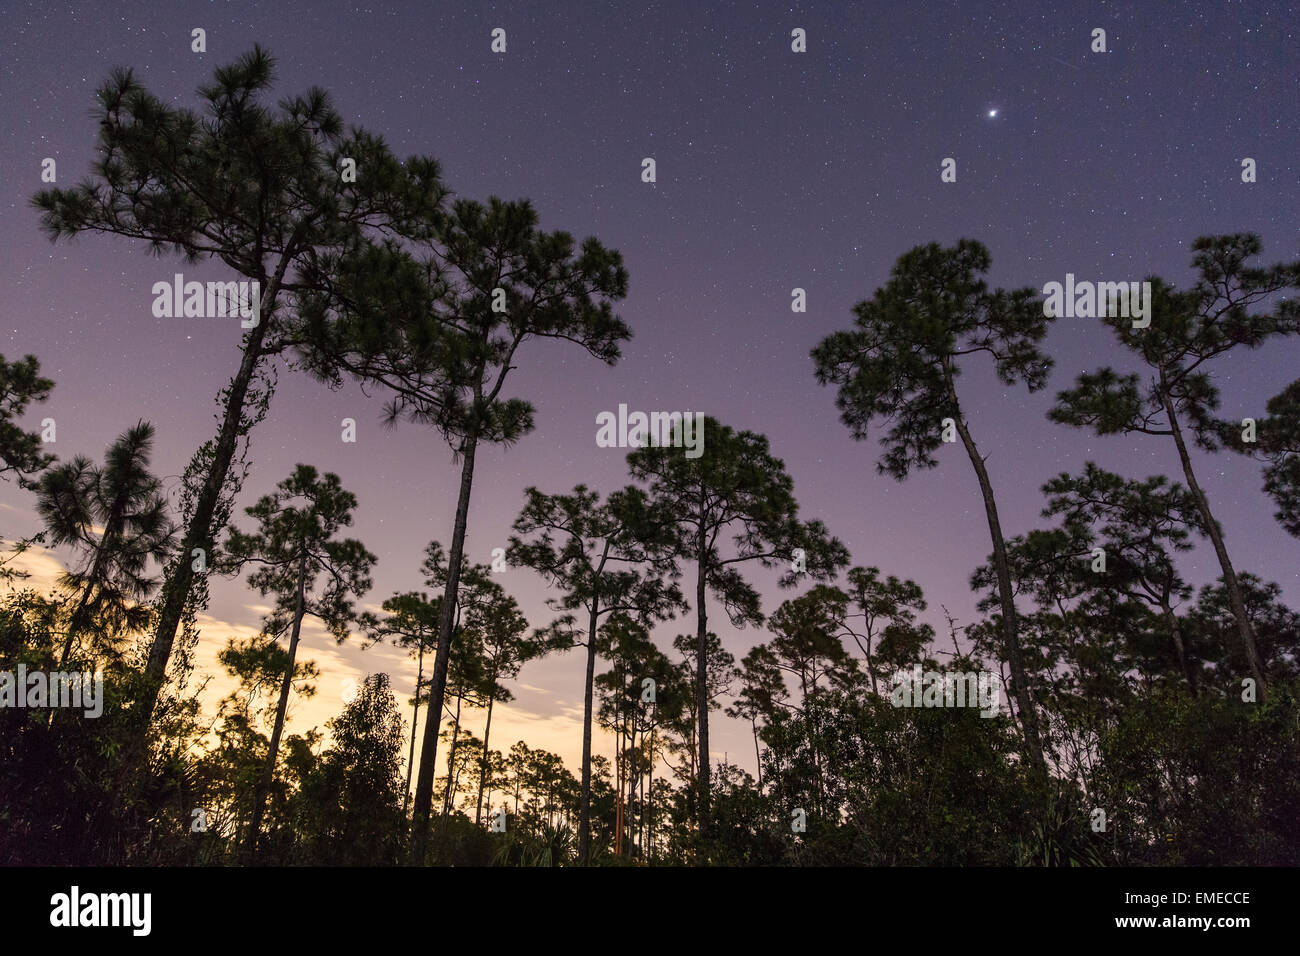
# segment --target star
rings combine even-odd
[[[987,114],[989,118],[995,118],[998,112],[998,109],[990,109]]]

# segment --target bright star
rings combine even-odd
[[[989,118],[994,118],[997,114],[997,109],[991,109],[987,114]]]

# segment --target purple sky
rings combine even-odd
[[[875,473],[875,446],[851,441],[807,353],[885,279],[895,258],[916,243],[978,238],[993,254],[992,284],[1008,287],[1078,279],[1190,281],[1190,240],[1205,233],[1259,232],[1267,262],[1300,257],[1296,7],[1277,3],[1093,5],[905,3],[381,3],[268,3],[114,3],[7,3],[2,14],[0,118],[0,261],[6,274],[3,354],[35,353],[57,388],[31,419],[56,418],[59,456],[101,455],[111,439],[142,416],[157,425],[156,471],[174,477],[216,426],[214,397],[238,365],[238,321],[153,318],[151,285],[179,271],[194,279],[222,278],[220,269],[151,258],[128,240],[90,237],[50,246],[27,200],[40,186],[41,159],[55,157],[63,187],[87,175],[94,145],[93,91],[115,65],[129,66],[163,100],[196,107],[195,87],[258,41],[277,57],[277,96],[325,86],[347,120],[383,135],[398,154],[432,153],[459,195],[532,199],[544,228],[596,236],[625,255],[631,292],[619,310],[636,334],[612,369],[562,343],[533,343],[511,385],[536,405],[537,430],[512,449],[480,452],[467,545],[477,561],[504,545],[527,484],[556,493],[583,481],[605,492],[626,482],[625,451],[595,447],[596,414],[615,409],[698,411],[765,434],[792,474],[804,518],[822,517],[859,563],[920,582],[940,626],[942,602],[964,624],[974,613],[967,577],[990,549],[977,483],[960,445],[941,450],[941,466],[900,484]],[[253,435],[253,467],[238,513],[302,461],[336,472],[361,501],[354,531],[380,558],[370,602],[419,585],[420,552],[431,538],[449,541],[457,472],[437,435],[408,425],[383,430],[379,403],[350,386],[337,393],[283,370],[270,415]],[[1182,481],[1171,443],[1144,437],[1101,439],[1044,420],[1053,395],[1082,371],[1125,361],[1099,320],[1060,319],[1046,341],[1057,367],[1045,393],[1003,389],[985,363],[970,362],[960,384],[972,431],[988,461],[1008,536],[1042,525],[1040,484],[1091,459],[1134,478],[1162,471]],[[1277,528],[1255,463],[1196,452],[1196,463],[1238,569],[1280,582],[1290,603],[1300,605],[1299,543]],[[581,663],[575,653],[527,666],[513,714],[493,741],[507,748],[522,733],[574,762],[580,746]],[[1300,342],[1224,359],[1214,368],[1229,419],[1253,415],[1300,372]],[[338,657],[310,638],[304,653],[328,666],[306,726],[336,713],[338,675],[404,667],[399,657],[345,647]],[[211,616],[232,626],[256,627],[258,598],[238,582],[214,583]],[[35,531],[30,495],[0,486],[0,529],[7,537]],[[535,624],[545,623],[544,588],[530,572],[511,570],[503,580]],[[748,730],[719,716],[713,746],[750,767]],[[1184,575],[1199,585],[1219,574],[1210,550],[1181,559]],[[766,632],[732,632],[716,607],[710,613],[737,658]],[[758,575],[769,613],[781,598],[772,576]],[[1089,52],[1092,28],[1104,27],[1110,53]],[[343,417],[358,420],[356,445],[338,440]],[[1258,183],[1240,183],[1241,158],[1257,160]],[[939,182],[943,157],[958,160],[957,183]],[[207,54],[190,53],[191,28],[206,29]],[[808,290],[807,314],[789,310],[794,286]],[[657,159],[657,184],[639,181],[645,156]],[[807,30],[808,53],[791,53],[790,31]],[[507,53],[489,51],[492,28],[507,30]],[[656,631],[664,649],[690,621]],[[400,692],[413,686],[413,665],[393,675]]]

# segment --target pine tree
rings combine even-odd
[[[415,746],[419,723],[419,713],[424,694],[424,654],[435,650],[440,607],[439,598],[431,601],[424,592],[396,593],[382,603],[383,618],[368,611],[360,616],[359,623],[371,642],[388,639],[417,657],[417,676],[413,701],[413,715],[402,811],[404,818],[409,806],[411,776],[413,771]]]
[[[164,683],[174,643],[196,583],[194,551],[213,555],[215,538],[223,524],[222,506],[241,476],[231,471],[241,444],[260,417],[273,388],[268,361],[302,336],[283,304],[288,289],[301,293],[309,281],[325,281],[313,267],[332,249],[358,244],[367,231],[380,227],[414,229],[408,222],[427,220],[446,197],[437,162],[421,157],[400,164],[380,139],[357,129],[348,131],[326,92],[316,87],[271,109],[263,101],[274,81],[274,60],[260,46],[214,73],[213,81],[199,90],[203,111],[173,106],[147,90],[131,70],[116,70],[97,92],[98,154],[90,179],[71,189],[44,189],[32,199],[52,240],[99,232],[139,241],[150,254],[175,253],[191,264],[216,259],[242,279],[257,282],[259,319],[244,335],[237,371],[221,395],[220,431],[195,454],[194,494],[177,557],[167,572],[141,700],[134,704],[136,739],[118,774],[127,778],[143,758],[148,723]],[[347,182],[340,171],[343,158],[355,160],[359,175]]]
[[[1025,736],[1026,754],[1041,780],[1047,777],[1044,749],[1022,649],[1004,539],[991,480],[960,402],[956,382],[963,369],[961,359],[983,351],[993,359],[998,377],[1007,386],[1023,382],[1031,392],[1044,387],[1052,361],[1037,347],[1047,332],[1047,318],[1032,289],[990,291],[982,277],[992,264],[988,250],[978,242],[963,239],[948,249],[934,243],[913,248],[898,259],[885,286],[854,308],[854,328],[829,335],[812,352],[818,383],[838,386],[836,405],[855,439],[867,439],[869,426],[880,420],[892,425],[879,442],[886,451],[877,467],[880,472],[902,481],[916,468],[936,468],[946,422],[950,422],[963,444],[980,485],[993,548],[999,589],[1004,656],[1010,666]]]
[[[54,460],[54,456],[42,452],[42,439],[40,433],[25,431],[15,422],[25,414],[29,405],[47,401],[54,386],[53,381],[40,376],[39,361],[31,354],[10,363],[0,354],[0,479],[6,479],[13,473],[22,479],[45,468]]]
[[[350,525],[357,498],[342,488],[337,474],[320,474],[310,465],[299,464],[291,475],[279,483],[276,490],[245,510],[259,525],[253,534],[231,529],[218,568],[233,573],[250,564],[256,566],[248,581],[262,596],[273,595],[276,603],[264,623],[264,633],[277,638],[289,632],[288,658],[281,685],[273,732],[265,765],[258,782],[245,844],[246,856],[255,855],[265,801],[272,782],[291,689],[302,621],[306,615],[317,617],[339,644],[349,637],[349,627],[359,619],[353,601],[371,587],[370,571],[376,560],[357,539],[336,539],[337,531]]]
[[[76,597],[59,659],[60,667],[68,661],[77,638],[94,627],[104,636],[102,648],[112,648],[114,636],[124,630],[140,630],[149,622],[150,610],[146,603],[159,584],[148,572],[151,561],[163,566],[174,544],[175,533],[159,480],[148,471],[154,436],[153,426],[142,421],[119,437],[109,448],[102,468],[81,455],[44,473],[35,486],[38,495],[37,510],[45,526],[49,544],[72,547],[80,554],[80,564],[62,575],[62,584]]]
[[[430,685],[430,718],[425,727],[414,804],[412,855],[415,862],[425,862],[438,742],[477,451],[481,443],[510,445],[533,429],[533,407],[527,400],[502,393],[510,372],[519,367],[527,340],[548,338],[571,342],[607,364],[615,364],[631,331],[612,311],[611,303],[626,297],[627,277],[620,255],[588,237],[578,249],[570,233],[539,231],[536,212],[527,201],[507,202],[494,197],[485,204],[465,199],[455,202],[449,214],[428,217],[428,230],[413,238],[410,251],[392,243],[368,247],[322,262],[323,273],[339,275],[329,294],[305,294],[298,305],[308,320],[300,340],[304,363],[324,378],[337,382],[345,374],[390,390],[389,421],[405,420],[433,428],[450,446],[461,467],[436,659]]]
[[[694,640],[698,761],[696,771],[696,823],[701,836],[707,835],[710,765],[708,724],[709,702],[709,648],[706,601],[710,591],[721,601],[734,627],[763,622],[759,595],[736,566],[753,562],[764,568],[787,568],[779,582],[788,588],[804,573],[814,579],[826,579],[848,563],[848,552],[838,540],[828,535],[821,521],[800,522],[792,481],[782,461],[770,455],[767,438],[749,431],[738,432],[706,416],[700,437],[703,452],[693,459],[686,448],[652,444],[629,453],[628,462],[632,476],[648,485],[648,508],[657,515],[670,516],[678,528],[673,549],[674,558],[696,564],[695,601],[697,626]],[[722,535],[734,536],[729,550]]]
[[[551,607],[567,612],[581,611],[585,620],[579,623],[571,614],[554,626],[552,643],[566,647],[585,646],[584,714],[578,852],[579,860],[586,866],[591,857],[591,761],[594,681],[600,623],[615,614],[630,616],[647,626],[670,617],[684,604],[674,579],[678,574],[671,558],[674,526],[649,513],[645,493],[633,486],[612,494],[602,503],[599,494],[579,484],[570,495],[544,495],[531,486],[526,491],[526,505],[516,520],[507,555],[510,562],[537,570],[562,596],[548,601]]]
[[[1300,538],[1300,379],[1270,399],[1266,406],[1267,415],[1255,422],[1255,440],[1250,442],[1243,440],[1245,429],[1236,422],[1221,422],[1218,431],[1224,445],[1240,453],[1248,454],[1264,462],[1264,489],[1278,507],[1275,516],[1289,534]]]
[[[1200,448],[1213,452],[1219,447],[1218,424],[1212,416],[1221,399],[1206,364],[1242,346],[1252,350],[1279,336],[1300,334],[1300,300],[1282,298],[1269,312],[1250,312],[1283,290],[1300,288],[1300,263],[1259,268],[1246,263],[1262,250],[1257,235],[1202,236],[1193,242],[1193,264],[1200,276],[1193,288],[1180,291],[1153,277],[1150,327],[1136,328],[1126,319],[1114,314],[1104,319],[1119,341],[1152,375],[1145,385],[1136,373],[1123,375],[1108,367],[1078,377],[1075,388],[1060,392],[1049,416],[1053,421],[1091,429],[1100,435],[1137,433],[1174,439],[1187,485],[1196,502],[1219,563],[1237,623],[1237,633],[1249,671],[1263,693],[1267,681],[1246,608],[1222,532],[1194,470],[1185,431]]]
[[[1197,668],[1189,653],[1175,605],[1191,596],[1191,590],[1173,565],[1172,554],[1191,550],[1190,533],[1205,533],[1197,501],[1185,488],[1158,475],[1142,481],[1127,480],[1088,461],[1082,474],[1074,476],[1063,473],[1042,487],[1049,500],[1044,517],[1060,516],[1074,543],[1069,560],[1095,559],[1092,548],[1101,547],[1107,572],[1091,575],[1091,579],[1149,604],[1160,613],[1175,651],[1179,666],[1193,697],[1197,690]]]

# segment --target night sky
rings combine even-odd
[[[611,369],[567,343],[531,343],[510,388],[535,403],[537,428],[514,448],[480,450],[470,521],[469,557],[486,562],[506,541],[526,485],[561,493],[582,480],[606,493],[627,482],[624,450],[595,447],[595,415],[609,409],[700,411],[766,436],[793,476],[803,518],[821,517],[861,564],[920,582],[940,628],[944,603],[962,625],[974,620],[968,576],[991,550],[977,483],[960,444],[940,450],[941,466],[899,483],[876,473],[874,443],[854,443],[834,410],[834,390],[817,386],[808,351],[884,281],[896,257],[917,243],[980,239],[994,258],[989,284],[1012,287],[1078,279],[1191,281],[1190,241],[1204,233],[1258,232],[1267,263],[1300,257],[1300,85],[1297,7],[1278,3],[994,3],[406,3],[277,2],[267,3],[10,3],[0,6],[0,202],[4,356],[36,353],[56,390],[27,420],[57,419],[59,457],[101,456],[112,438],[143,417],[158,427],[154,466],[172,488],[196,448],[216,431],[214,398],[239,364],[237,320],[153,318],[151,285],[159,280],[224,278],[221,268],[150,258],[142,244],[93,235],[51,246],[30,206],[44,157],[56,158],[60,187],[87,175],[95,146],[94,91],[114,66],[129,66],[163,100],[192,107],[211,72],[261,42],[277,59],[276,97],[326,87],[346,120],[383,135],[397,154],[432,153],[459,196],[532,199],[544,228],[595,236],[624,255],[631,291],[618,310],[635,334]],[[252,435],[253,469],[237,514],[303,461],[337,473],[360,500],[354,532],[380,558],[368,604],[421,585],[419,563],[428,540],[449,541],[458,473],[437,434],[411,425],[383,428],[380,402],[351,385],[336,393],[283,367],[269,418]],[[1091,459],[1133,478],[1161,472],[1183,481],[1171,441],[1140,436],[1101,439],[1045,420],[1054,393],[1103,363],[1134,371],[1100,320],[1060,319],[1045,344],[1057,364],[1047,390],[1034,395],[998,384],[988,363],[968,360],[961,382],[964,407],[991,474],[1008,537],[1042,526],[1040,484]],[[1275,525],[1257,464],[1234,456],[1193,454],[1237,569],[1280,582],[1290,605],[1300,607],[1300,544]],[[526,666],[513,704],[494,721],[493,742],[504,750],[521,737],[562,754],[575,770],[581,742],[581,661],[577,652]],[[395,651],[338,648],[310,627],[300,654],[321,664],[320,694],[294,711],[299,731],[337,714],[342,679],[387,669],[402,696],[414,686],[414,665]],[[1264,401],[1300,375],[1300,342],[1224,358],[1214,368],[1227,419],[1261,415]],[[240,582],[214,582],[203,661],[231,634],[257,629],[260,599]],[[0,488],[0,531],[8,538],[36,531],[31,498],[10,483]],[[509,570],[502,581],[537,626],[548,621],[543,584],[527,570]],[[712,745],[753,771],[749,729],[717,715]],[[1208,546],[1180,560],[1184,575],[1199,586],[1220,573]],[[737,659],[767,631],[733,631],[715,606],[709,615]],[[767,612],[783,598],[772,575],[758,573]],[[655,631],[661,647],[694,626],[690,617]],[[807,289],[808,313],[791,313],[791,288]],[[340,442],[342,418],[358,420],[357,444]],[[658,183],[641,183],[642,158],[656,158]],[[957,159],[957,183],[939,181],[944,157]],[[1241,183],[1242,158],[1257,160],[1258,182]],[[192,28],[206,30],[207,54],[190,52]],[[507,53],[490,52],[493,28],[507,30]],[[1108,53],[1089,52],[1095,27],[1105,28]],[[807,53],[791,52],[791,30],[807,30]]]

